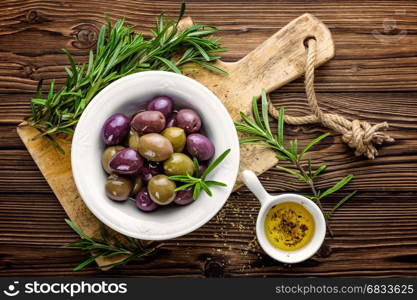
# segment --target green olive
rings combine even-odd
[[[139,146],[138,150],[141,156],[149,160],[158,162],[168,159],[173,152],[173,147],[169,140],[160,134],[156,133],[150,133],[140,137]]]
[[[143,181],[141,177],[141,175],[137,176],[134,176],[132,182],[133,180],[133,187],[131,195],[134,196],[136,196],[139,191],[143,186]]]
[[[160,205],[166,205],[171,203],[174,199],[176,194],[175,190],[176,186],[174,182],[168,179],[168,176],[164,175],[157,175],[152,177],[148,184],[148,192],[151,199],[156,203]]]
[[[132,182],[128,179],[114,174],[108,177],[105,186],[106,195],[111,199],[117,201],[123,201],[127,199],[131,193],[133,188]]]
[[[121,150],[125,149],[124,148],[123,146],[110,146],[105,149],[102,155],[102,166],[105,171],[109,174],[112,174],[112,172],[109,168],[109,162],[114,155]]]
[[[128,141],[128,147],[134,149],[134,150],[138,150],[139,148],[139,136],[137,132],[135,130],[131,129],[129,134]]]
[[[163,163],[164,173],[169,176],[180,175],[193,175],[194,171],[193,161],[186,155],[182,153],[174,153]]]
[[[170,127],[165,129],[162,133],[162,135],[168,139],[171,143],[175,152],[179,152],[178,153],[183,151],[186,143],[186,135],[184,129],[177,127]]]

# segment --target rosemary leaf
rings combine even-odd
[[[193,192],[193,199],[196,200],[197,200],[197,199],[199,195],[201,190],[201,186],[200,183],[196,183],[198,184],[195,184]]]
[[[31,100],[31,115],[24,118],[29,125],[40,131],[39,137],[45,136],[60,152],[64,152],[55,141],[55,134],[60,133],[73,134],[73,130],[87,105],[96,94],[112,82],[129,74],[150,70],[163,70],[181,73],[183,69],[196,68],[204,68],[225,75],[225,71],[211,64],[220,57],[216,53],[226,51],[212,35],[218,31],[216,27],[204,25],[193,25],[180,31],[179,22],[187,7],[182,3],[177,21],[166,19],[163,13],[159,16],[155,29],[151,31],[154,36],[151,40],[145,38],[143,34],[134,32],[133,27],[126,25],[124,20],[117,20],[113,25],[107,15],[106,22],[100,29],[95,50],[88,53],[88,64],[78,64],[68,50],[62,49],[69,61],[69,66],[64,68],[67,74],[67,78],[64,85],[57,90],[55,88],[55,80],[51,81],[47,95],[42,95],[42,79],[39,83],[36,96]]]
[[[272,137],[271,129],[270,129],[268,112],[267,105],[268,107],[266,93],[265,89],[262,89],[261,95],[261,99],[263,124],[265,129],[265,133],[270,137]]]
[[[87,236],[82,230],[69,220],[65,218],[65,222],[79,235],[80,239],[74,242],[63,245],[60,248],[79,248],[84,251],[90,253],[91,256],[73,269],[75,272],[82,269],[93,262],[100,257],[111,257],[119,255],[124,255],[127,257],[121,261],[101,267],[99,268],[106,268],[106,267],[122,265],[130,261],[153,253],[157,249],[150,247],[144,247],[141,241],[131,238],[123,236],[125,242],[123,244],[117,237],[110,238],[108,233],[102,224],[100,227],[100,231],[101,239],[98,239]]]
[[[325,213],[325,217],[328,219],[333,215],[335,211],[339,208],[347,201],[357,193],[357,191],[353,191],[344,197],[332,208],[330,212]]]
[[[329,133],[325,133],[314,139],[304,147],[302,151],[300,152],[299,157],[302,158],[305,153],[313,146],[331,134]]]
[[[327,189],[323,192],[316,188],[315,179],[326,169],[326,165],[321,165],[313,172],[311,159],[307,160],[307,170],[301,161],[302,157],[316,144],[328,136],[330,133],[325,133],[314,139],[305,146],[298,155],[298,143],[297,139],[290,141],[288,150],[284,144],[284,107],[279,108],[277,119],[278,123],[277,133],[274,137],[270,129],[268,111],[268,105],[266,92],[263,88],[261,95],[262,102],[261,107],[262,110],[260,114],[255,97],[252,101],[252,111],[253,121],[249,116],[244,113],[240,113],[242,121],[235,121],[234,123],[237,131],[248,134],[240,139],[240,144],[247,144],[262,145],[276,151],[278,159],[292,163],[293,168],[287,168],[280,165],[275,166],[280,170],[289,173],[297,179],[307,184],[311,188],[312,195],[308,195],[309,198],[316,202],[324,214],[328,215],[323,209],[320,200],[325,197],[343,188],[353,177],[352,175],[346,176],[333,186]],[[346,201],[355,194],[353,192],[343,199]],[[332,235],[331,229],[326,221],[326,223],[329,233]],[[209,185],[206,181],[206,185]]]
[[[170,176],[169,179],[175,181],[185,183],[174,190],[179,191],[189,187],[193,187],[193,199],[196,200],[203,189],[211,198],[213,194],[209,187],[215,186],[219,186],[223,187],[227,186],[226,184],[221,182],[210,180],[205,180],[208,175],[221,163],[230,152],[232,150],[228,149],[225,151],[212,162],[211,162],[202,174],[200,174],[198,161],[195,158],[193,162],[194,166],[194,176],[188,175],[180,175]]]
[[[224,160],[226,156],[230,153],[231,149],[228,149],[225,151],[211,163],[208,166],[201,176],[202,179],[204,180],[211,171],[215,168]]]
[[[334,185],[323,192],[321,194],[319,198],[320,199],[333,193],[339,190],[352,180],[353,176],[353,175],[350,174],[343,178],[338,182]]]
[[[316,179],[320,173],[322,173],[327,167],[327,165],[322,165],[312,173],[311,176],[314,179]]]

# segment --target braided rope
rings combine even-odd
[[[324,126],[342,134],[342,140],[355,150],[355,156],[363,155],[370,159],[374,159],[378,154],[375,144],[381,144],[385,142],[394,142],[393,138],[383,132],[388,128],[388,123],[384,122],[373,125],[366,121],[355,120],[351,121],[338,114],[330,113],[324,113],[320,108],[318,104],[314,88],[314,76],[316,53],[316,39],[309,39],[307,42],[308,46],[305,77],[305,88],[308,103],[313,114],[300,117],[296,117],[285,115],[284,120],[287,124],[298,125],[320,123]],[[270,115],[277,119],[278,111],[269,100],[268,107]]]

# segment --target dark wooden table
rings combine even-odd
[[[151,29],[158,14],[163,11],[175,16],[179,6],[178,1],[115,1],[93,0],[66,1],[2,0],[0,7],[0,276],[124,276],[181,277],[294,276],[339,276],[406,277],[417,276],[417,3],[413,1],[256,1],[189,1],[188,13],[196,22],[219,26],[224,45],[231,50],[224,55],[225,60],[237,60],[295,17],[308,11],[325,22],[332,31],[336,46],[336,57],[317,71],[316,86],[320,103],[325,110],[334,110],[349,117],[355,116],[375,122],[386,120],[391,124],[390,133],[396,140],[395,144],[383,147],[378,158],[372,161],[355,157],[350,149],[342,143],[339,136],[329,138],[314,150],[311,157],[330,167],[319,183],[323,187],[352,172],[356,178],[344,191],[358,189],[358,194],[337,212],[330,222],[336,237],[327,240],[328,251],[303,263],[289,267],[273,261],[255,244],[254,225],[259,204],[245,188],[233,194],[221,212],[202,228],[181,238],[168,241],[156,256],[143,262],[103,272],[91,266],[75,274],[71,268],[85,258],[78,250],[58,249],[60,245],[74,240],[76,236],[64,223],[65,213],[16,134],[15,127],[29,111],[29,99],[34,93],[38,80],[58,78],[62,84],[65,74],[62,67],[68,63],[60,48],[67,48],[81,61],[85,61],[88,49],[94,45],[105,12],[113,18],[125,18],[144,32]],[[297,115],[307,113],[302,78],[273,93],[274,104],[286,106],[287,112]],[[270,170],[260,178],[269,192],[304,191],[305,186],[291,181],[289,177],[276,170]],[[287,127],[286,133],[304,143],[326,129],[311,126]],[[330,208],[343,194],[339,194],[324,204]]]

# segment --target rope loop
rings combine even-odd
[[[384,132],[389,126],[387,122],[384,122],[373,125],[366,121],[355,120],[351,121],[338,114],[332,113],[324,113],[319,106],[317,100],[314,88],[314,77],[317,41],[313,38],[307,39],[307,56],[305,68],[305,87],[308,104],[313,114],[300,117],[296,117],[285,115],[284,120],[287,124],[298,125],[320,123],[324,126],[342,134],[342,140],[355,151],[355,155],[359,156],[363,155],[370,159],[373,159],[379,154],[375,146],[387,142],[392,142],[395,140]],[[268,109],[271,116],[278,119],[278,111],[269,100]]]

